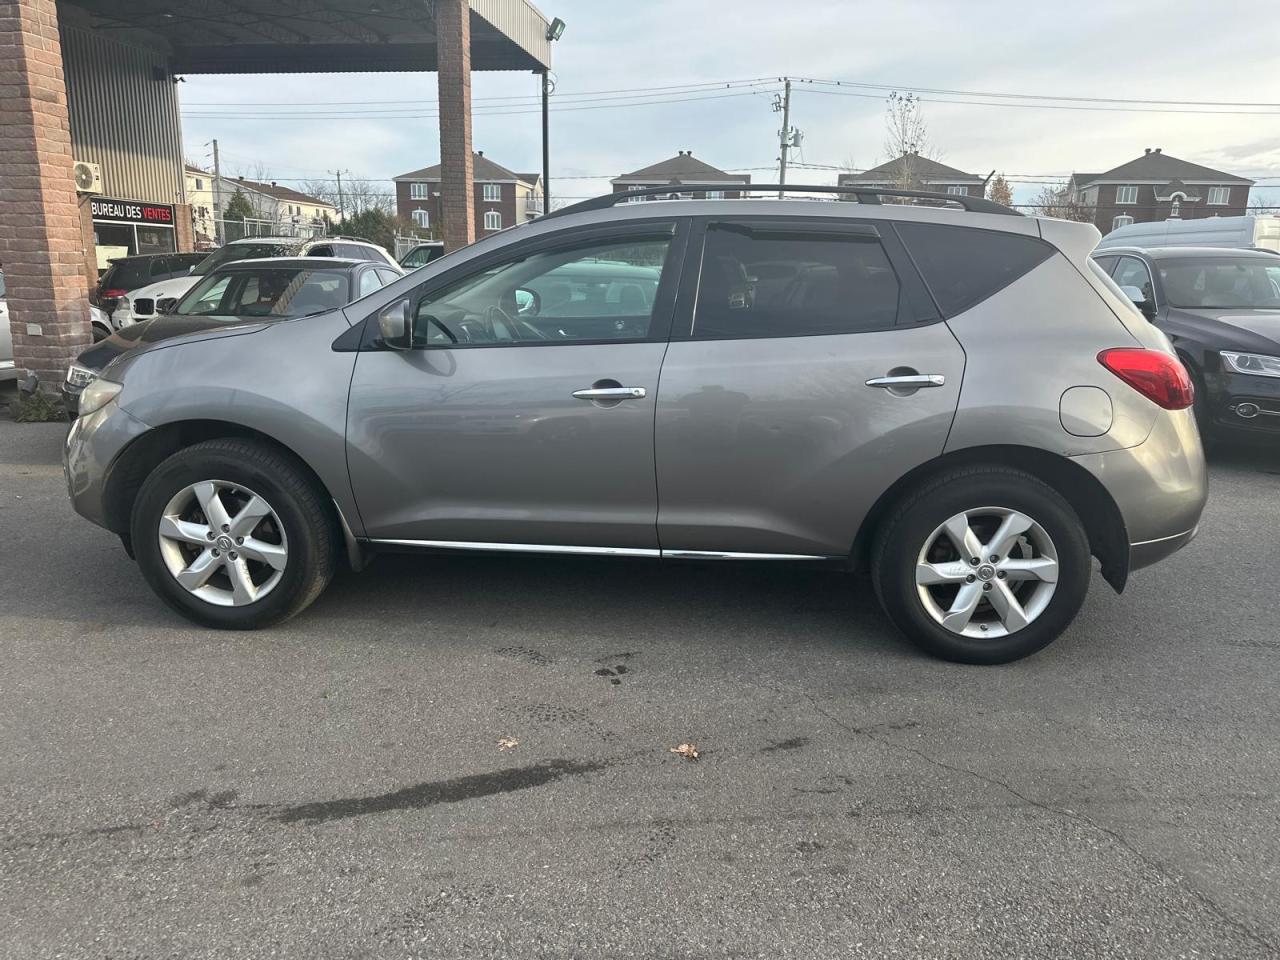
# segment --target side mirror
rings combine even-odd
[[[177,298],[161,298],[156,303],[156,312],[159,314],[170,314],[174,312],[179,302]]]
[[[377,315],[380,334],[389,347],[399,350],[407,350],[411,349],[412,329],[412,308],[409,298],[402,298],[384,307]]]
[[[1120,288],[1148,320],[1154,320],[1157,312],[1154,302],[1147,299],[1141,288],[1131,285],[1125,285]]]
[[[524,288],[517,288],[514,293],[518,316],[537,316],[540,312],[540,295],[535,291]]]

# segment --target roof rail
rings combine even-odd
[[[368,238],[354,235],[330,234],[326,234],[312,239],[340,240],[351,241],[355,241],[367,243],[373,243]]]
[[[819,192],[853,196],[861,203],[879,205],[882,197],[897,197],[936,200],[955,204],[970,212],[1022,216],[1019,212],[1007,206],[983,198],[955,195],[937,192],[905,189],[887,189],[871,187],[789,184],[752,184],[735,185],[735,189],[768,192]],[[679,183],[601,195],[545,214],[541,219],[608,208],[633,198],[651,196],[666,196],[688,192],[723,191],[728,187],[725,183]]]

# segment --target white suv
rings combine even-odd
[[[189,274],[165,280],[133,290],[120,299],[112,316],[112,322],[116,329],[157,316],[160,301],[180,298],[197,283],[200,278],[222,264],[238,260],[280,257],[329,256],[386,263],[400,271],[399,264],[382,248],[366,240],[350,237],[325,236],[308,238],[286,237],[251,237],[230,242],[210,254],[192,268]]]

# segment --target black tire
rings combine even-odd
[[[931,479],[907,493],[881,524],[872,557],[872,573],[875,590],[888,617],[907,638],[930,654],[950,661],[973,664],[1000,664],[1020,659],[1043,649],[1067,628],[1084,602],[1091,574],[1090,551],[1084,526],[1068,502],[1041,479],[1017,469],[993,465],[956,468]],[[918,595],[915,574],[918,557],[936,528],[960,512],[995,505],[1020,511],[1035,520],[1051,538],[1058,555],[1058,584],[1044,611],[1027,625],[999,638],[971,638],[948,630],[932,617]]]
[[[95,323],[91,325],[92,329],[92,339],[93,343],[97,343],[106,339],[111,335],[111,331]]]
[[[299,613],[316,599],[332,577],[336,563],[338,538],[326,495],[298,461],[288,453],[263,442],[233,438],[204,441],[170,455],[148,475],[135,501],[131,519],[131,540],[141,572],[154,591],[175,610],[201,625],[221,629],[254,629],[281,622]],[[219,606],[195,596],[176,582],[161,556],[158,534],[160,519],[171,498],[189,484],[215,479],[240,484],[265,498],[277,514],[288,543],[288,557],[278,583],[262,599],[242,606]]]

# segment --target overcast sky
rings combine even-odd
[[[1276,24],[1264,5],[1225,0],[1210,7],[1190,0],[1085,0],[1066,6],[1034,2],[897,0],[893,3],[659,0],[643,3],[596,0],[542,0],[543,13],[565,19],[568,28],[553,50],[557,91],[551,119],[553,192],[564,198],[608,191],[608,178],[687,150],[723,170],[749,170],[757,182],[775,179],[779,117],[771,108],[773,84],[721,90],[649,98],[679,101],[594,109],[563,109],[596,92],[789,76],[993,93],[1179,101],[1280,102]],[[435,76],[427,73],[247,77],[192,76],[181,86],[187,158],[208,165],[208,140],[218,137],[225,170],[247,174],[264,167],[279,181],[318,178],[339,167],[357,177],[388,178],[438,161]],[[1280,107],[1230,107],[1240,113],[1152,113],[1156,106],[1106,112],[947,102],[926,93],[923,106],[935,155],[949,165],[984,176],[994,168],[1027,180],[1111,168],[1157,146],[1175,156],[1264,181],[1266,202],[1280,205]],[[792,102],[792,123],[805,134],[798,158],[808,163],[868,167],[884,160],[884,91],[855,87],[835,96],[798,83]],[[511,170],[541,169],[537,79],[531,74],[476,73],[474,147]],[[362,119],[247,119],[244,113],[350,111],[360,107],[307,106],[335,101],[366,103]],[[834,183],[835,171],[803,170],[789,180]],[[1028,201],[1040,186],[1028,182],[1016,187],[1015,200]],[[373,110],[417,112],[427,116],[386,118]]]

